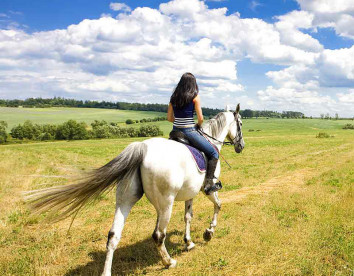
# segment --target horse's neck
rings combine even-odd
[[[231,123],[228,112],[225,112],[226,117],[226,121],[225,125],[222,130],[217,136],[218,137],[212,137],[219,141],[222,142],[225,140],[228,133],[228,128],[230,123]],[[211,143],[213,143],[218,149],[220,151],[223,144],[216,141],[212,139],[209,139]],[[209,124],[208,127],[204,129],[203,127],[203,130],[204,132],[211,136],[212,136],[211,126]]]

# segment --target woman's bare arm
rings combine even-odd
[[[200,98],[198,94],[194,99],[193,101],[194,103],[197,116],[198,120],[198,125],[201,126],[203,122],[203,116],[201,107]]]
[[[167,117],[168,121],[173,123],[175,118],[174,119],[174,114],[172,105],[173,104],[169,103]]]

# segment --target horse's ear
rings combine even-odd
[[[240,109],[240,104],[238,102],[235,113],[239,113]]]
[[[226,105],[225,107],[225,111],[228,112],[231,110],[230,105]]]

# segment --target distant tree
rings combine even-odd
[[[8,135],[6,131],[6,129],[8,126],[7,122],[3,121],[0,121],[0,144],[3,143],[7,142]]]
[[[37,137],[38,140],[54,140],[56,135],[57,129],[57,125],[47,124],[39,126],[41,127],[41,132]]]
[[[112,134],[110,130],[111,129],[110,126],[106,125],[99,125],[94,128],[93,128],[92,132],[92,136],[95,138],[108,138],[112,137]]]
[[[324,116],[324,114],[320,114],[320,118],[323,119],[324,119],[325,114]]]
[[[142,137],[151,137],[163,135],[163,133],[158,126],[154,125],[144,125],[146,126],[141,126],[139,130],[139,136]]]
[[[92,128],[96,128],[95,127],[107,125],[107,122],[104,120],[98,121],[100,120],[93,120],[95,121],[91,123]]]
[[[338,120],[339,118],[339,117],[338,113],[335,113],[335,120]]]
[[[128,128],[126,128],[126,132],[129,138],[130,137],[137,137],[138,135],[138,130],[136,128],[130,127]]]
[[[252,118],[254,116],[254,112],[253,111],[249,109],[245,109],[241,114],[242,117],[247,118]]]
[[[19,125],[12,128],[10,133],[13,138],[19,139],[23,140],[22,139],[36,140],[42,132],[42,128],[41,126],[37,124],[33,124],[31,121],[27,120],[26,120],[23,125]]]
[[[86,125],[83,121],[79,123],[74,120],[70,120],[58,126],[56,134],[56,139],[59,140],[80,140],[87,139],[88,137],[88,133],[86,129]]]

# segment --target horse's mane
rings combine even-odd
[[[223,111],[222,113],[219,113],[215,116],[203,124],[203,128],[205,129],[209,129],[211,131],[210,135],[214,137],[218,137],[220,133],[223,129],[226,123],[226,117]]]

